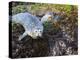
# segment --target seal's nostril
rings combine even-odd
[[[38,36],[36,37],[39,39],[42,37]]]

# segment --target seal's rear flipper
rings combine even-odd
[[[18,40],[21,41],[27,34],[27,32],[25,32],[21,35],[20,35]]]

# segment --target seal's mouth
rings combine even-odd
[[[33,32],[29,34],[33,39],[41,38],[42,36],[42,34],[40,33],[35,33]]]

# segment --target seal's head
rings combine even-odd
[[[34,39],[39,38],[37,37],[42,37],[43,30],[43,26],[42,28],[35,28],[31,33],[30,31],[30,36]]]
[[[35,39],[38,37],[41,37],[43,32],[43,30],[41,29],[33,29],[35,30],[31,33],[31,37]]]
[[[51,12],[47,12],[41,19],[42,24],[43,23],[47,21],[51,21],[53,18],[53,13]]]

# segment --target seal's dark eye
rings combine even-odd
[[[41,30],[40,32],[42,32]]]

